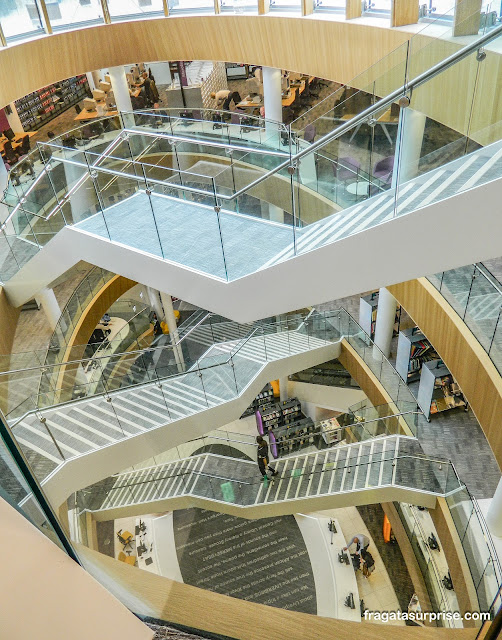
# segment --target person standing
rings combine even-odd
[[[268,445],[262,436],[257,436],[256,441],[258,445],[257,452],[257,458],[259,469],[264,479],[267,475],[267,465],[272,473],[273,478],[278,475],[277,471],[269,465],[269,461]]]
[[[221,90],[217,92],[212,92],[210,95],[211,98],[216,101],[215,109],[219,110],[223,108],[223,105],[228,97],[229,97],[231,92],[227,89],[228,90]]]
[[[356,546],[356,552],[360,557],[362,550],[366,551],[369,546],[370,542],[369,538],[363,534],[356,534],[349,542],[345,548],[344,546],[344,550],[348,550],[354,543]]]

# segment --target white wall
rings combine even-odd
[[[307,414],[314,420],[316,420],[315,409],[317,407],[343,412],[348,412],[348,407],[366,398],[366,396],[362,390],[342,387],[337,387],[292,381],[288,381],[288,393],[289,397],[297,397],[302,403],[302,407],[308,410]]]
[[[0,521],[3,527],[6,544],[0,572],[0,638],[7,640],[25,640],[32,638],[38,640],[87,640],[103,638],[110,640],[151,640],[153,632],[141,622],[104,588],[10,505],[0,498]]]

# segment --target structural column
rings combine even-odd
[[[36,296],[36,300],[41,305],[53,332],[55,330],[61,315],[61,310],[53,290],[46,288],[40,291]]]
[[[502,478],[498,484],[497,488],[490,504],[486,517],[486,521],[491,534],[500,538],[502,538]]]
[[[280,398],[280,402],[283,402],[288,399],[288,378],[287,376],[285,377],[279,378],[279,386]]]
[[[6,116],[9,123],[9,125],[13,132],[20,133],[24,130],[16,108],[14,103],[10,103],[9,106],[11,113],[9,114],[7,108],[5,111]]]
[[[394,326],[397,303],[395,299],[386,288],[380,288],[379,293],[377,314],[375,330],[373,357],[380,360],[380,350],[385,357],[389,357]]]
[[[160,295],[164,312],[164,317],[168,327],[171,338],[171,343],[173,346],[173,350],[178,369],[181,373],[185,370],[183,353],[181,345],[178,345],[179,337],[175,315],[171,295],[161,292]]]
[[[264,101],[265,115],[266,119],[272,120],[278,122],[282,122],[282,93],[281,84],[282,74],[280,69],[271,68],[267,67],[263,67],[263,83]],[[267,135],[273,135],[278,133],[274,125],[266,124]]]
[[[119,111],[132,111],[132,103],[125,71],[123,66],[109,67],[109,73],[115,100],[115,103]]]
[[[392,178],[392,187],[395,188],[398,183],[401,184],[417,176],[423,141],[426,119],[426,115],[420,112],[410,108],[401,109],[396,142],[396,146],[394,166],[394,170]]]
[[[284,210],[272,203],[265,203],[268,207],[268,212],[269,220],[280,223],[284,223]]]

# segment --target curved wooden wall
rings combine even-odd
[[[487,354],[466,325],[442,296],[427,279],[422,278],[387,287],[428,338],[459,384],[485,434],[500,467],[502,467],[502,431],[500,427],[500,417],[502,413],[502,378]]]
[[[383,634],[388,640],[475,640],[478,629],[454,629],[384,625],[364,622],[358,623],[305,614],[253,603],[195,587],[128,566],[114,559],[76,544],[78,554],[87,570],[121,600],[123,604],[137,613],[162,619],[212,633],[243,640],[301,640],[319,638],[357,638],[361,640],[381,640]]]
[[[381,96],[403,84],[405,69],[405,43],[411,35],[402,30],[345,21],[334,21],[312,17],[220,15],[186,16],[137,20],[73,30],[39,38],[0,50],[0,66],[11,71],[0,78],[0,104],[5,105],[41,87],[77,74],[112,66],[129,64],[137,60],[155,61],[176,60],[217,60],[257,64],[307,73],[370,90]],[[498,125],[485,130],[488,125],[502,121],[502,104],[498,99],[498,88],[502,74],[500,54],[488,51],[487,59],[481,63],[476,100],[477,114],[474,120],[470,117],[474,86],[472,80],[478,64],[473,56],[414,93],[412,107],[464,134],[469,127],[477,132],[472,137],[484,144],[496,137]],[[409,69],[412,77],[462,46],[458,42],[417,35],[413,40],[413,59]],[[429,89],[432,85],[436,90],[432,96]]]
[[[103,315],[117,299],[138,283],[122,276],[116,275],[103,286],[86,307],[69,339],[62,361],[83,359],[85,347],[94,329]],[[67,393],[63,391],[59,397],[59,401],[71,400],[71,390],[75,383],[77,368],[70,364],[61,367],[58,378],[57,389],[68,389]]]

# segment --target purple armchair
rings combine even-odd
[[[351,157],[342,157],[336,162],[332,165],[334,177],[339,181],[344,182],[350,179],[354,179],[358,177],[358,174],[361,167],[359,161]]]
[[[385,184],[390,184],[392,179],[393,170],[394,164],[394,156],[388,156],[379,161],[374,165],[373,172],[373,176],[378,179]]]
[[[304,140],[310,143],[313,143],[315,138],[316,133],[316,129],[314,125],[310,124],[305,127],[304,134]]]

